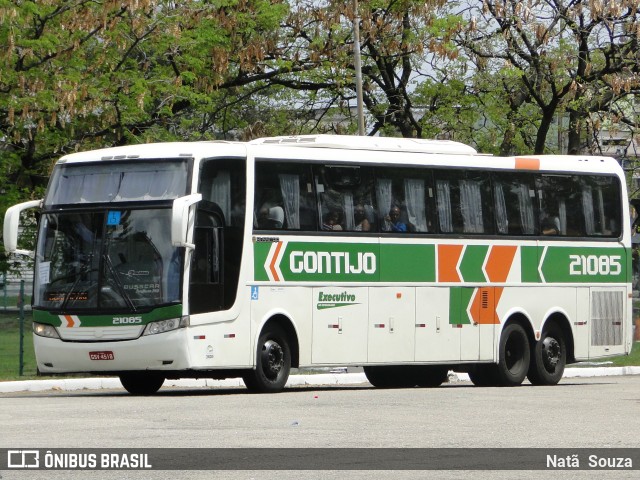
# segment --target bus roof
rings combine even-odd
[[[179,142],[151,143],[112,147],[88,151],[73,153],[63,156],[57,163],[70,163],[96,161],[148,159],[187,158],[191,157],[202,158],[216,154],[216,145],[224,147],[224,155],[246,156],[246,143],[222,141],[198,141],[196,142]]]
[[[224,141],[174,142],[141,144],[100,149],[69,154],[62,157],[58,163],[76,163],[102,161],[135,160],[148,160],[174,158],[194,158],[263,156],[272,158],[333,161],[350,163],[355,157],[346,158],[340,151],[367,151],[372,153],[361,158],[366,163],[394,163],[423,165],[426,159],[420,154],[430,154],[428,164],[435,166],[448,166],[549,171],[562,171],[615,173],[622,176],[623,172],[617,161],[610,157],[583,155],[530,155],[510,157],[501,157],[478,153],[474,148],[455,141],[339,135],[299,135],[261,138],[247,142]],[[407,154],[401,158],[390,158],[385,152],[403,152]]]
[[[335,148],[365,150],[398,151],[439,154],[479,155],[475,149],[462,143],[448,140],[436,140],[388,137],[353,136],[347,135],[323,135],[284,136],[261,138],[248,142],[253,145],[271,145],[320,148]]]

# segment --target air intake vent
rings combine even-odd
[[[592,291],[591,304],[591,346],[618,345],[622,345],[622,327],[624,312],[624,291]]]

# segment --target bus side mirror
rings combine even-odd
[[[8,253],[12,253],[24,255],[33,255],[35,252],[28,250],[18,249],[18,235],[20,220],[20,215],[22,211],[32,208],[41,208],[42,204],[42,200],[34,200],[15,205],[6,210],[3,229],[3,235],[5,250]]]
[[[187,238],[190,231],[192,231],[195,219],[195,214],[190,214],[190,206],[202,200],[202,195],[198,193],[178,198],[173,201],[171,228],[171,237],[172,245],[178,247],[194,248],[193,244],[187,242]]]

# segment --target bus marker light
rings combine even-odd
[[[202,340],[206,339],[206,336],[204,335],[196,335],[198,336],[194,336],[194,340]]]
[[[403,293],[400,292],[396,293],[396,297],[397,299],[401,299],[402,298],[402,294]]]
[[[374,328],[385,328],[385,324],[374,324]]]
[[[225,338],[234,338],[237,336],[233,333],[229,334],[225,334],[224,337]]]
[[[417,329],[418,328],[426,328],[426,324],[422,323],[423,324],[417,324],[415,325]]]

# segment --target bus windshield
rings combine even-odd
[[[41,220],[36,260],[36,272],[34,286],[34,307],[38,307],[63,311],[107,309],[130,312],[179,301],[181,258],[179,250],[171,245],[170,236],[171,209],[150,209],[126,209],[44,214]]]
[[[186,193],[187,162],[184,158],[175,160],[160,160],[149,163],[143,161],[131,162],[115,162],[59,165],[54,171],[51,185],[44,202],[45,206],[67,204],[101,203],[124,202],[129,201],[172,200]]]

